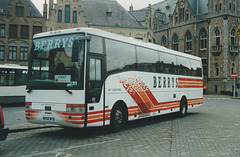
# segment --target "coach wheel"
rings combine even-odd
[[[180,103],[180,106],[179,117],[185,117],[187,114],[187,108],[188,110],[187,106],[187,102],[186,98],[183,98]]]
[[[120,107],[120,105],[115,106],[112,110],[110,120],[110,126],[111,132],[116,132],[120,131],[123,126],[126,122],[127,121],[126,118],[126,114],[123,109],[124,108]]]

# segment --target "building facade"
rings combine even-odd
[[[125,36],[140,39],[144,41],[153,41],[153,32],[144,26],[140,23],[124,8],[115,0],[71,0],[73,1],[65,0],[58,0],[54,4],[53,0],[45,1],[43,15],[47,19],[46,23],[48,31],[68,28],[83,27],[90,27],[99,29]]]
[[[177,50],[181,52],[198,56],[202,58],[203,68],[204,84],[207,88],[206,93],[219,93],[224,90],[233,91],[234,81],[231,77],[232,73],[240,73],[239,64],[239,38],[236,32],[240,22],[240,0],[166,0],[151,6],[154,37],[154,41],[158,44],[162,45],[171,49]],[[131,11],[134,12],[143,12],[149,9],[145,8],[138,11]]]
[[[46,25],[45,20],[38,10],[30,0],[0,0],[0,64],[9,64],[28,65],[28,57],[32,43],[32,39],[33,35],[37,33],[46,31]]]
[[[69,28],[83,27],[87,27],[86,21],[84,16],[80,5],[79,4],[79,0],[71,0],[73,1],[65,0],[57,0],[57,3],[54,3],[53,0],[49,0],[49,1],[47,5],[47,1],[45,0],[43,14],[46,19],[47,32],[48,31],[57,30]]]

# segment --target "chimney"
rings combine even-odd
[[[45,3],[43,5],[43,17],[47,19],[47,5],[46,1],[48,0],[45,0]]]
[[[129,11],[133,11],[133,4],[131,4],[130,8],[129,6]]]
[[[53,0],[49,0],[49,14],[51,14],[51,10],[53,9]]]

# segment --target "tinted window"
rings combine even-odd
[[[159,68],[161,73],[172,74],[176,74],[176,57],[173,55],[164,53],[160,53],[160,68]]]
[[[193,60],[191,60],[191,75],[194,76],[202,77],[202,69],[201,62]]]
[[[16,75],[16,85],[25,85],[26,84],[27,76],[27,70],[16,70],[15,77]]]
[[[1,69],[0,72],[0,85],[8,86],[19,85],[24,85],[26,84],[27,74],[27,70],[17,70],[5,69]]]
[[[186,58],[181,57],[177,57],[177,74],[181,75],[185,75],[190,76],[190,68],[191,68],[190,64],[190,60]]]
[[[116,41],[110,40],[106,40],[106,44],[107,62],[107,70],[108,74],[116,72],[124,71],[135,70],[136,57],[135,50],[135,46],[128,44]]]
[[[94,53],[98,53],[103,54],[103,43],[102,38],[94,36],[91,36],[90,48],[90,52]]]
[[[158,64],[159,60],[158,52],[153,50],[148,49],[139,47],[137,47],[137,61],[138,59],[137,63],[138,63],[137,69],[140,71],[153,72],[157,72],[159,71],[157,67],[157,62]]]

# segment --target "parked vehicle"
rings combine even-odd
[[[5,140],[8,134],[9,130],[8,128],[4,128],[4,119],[2,109],[0,105],[0,141],[1,141]]]
[[[27,66],[22,66],[14,64],[0,64],[0,104],[8,105],[11,104],[20,104],[20,103],[24,104],[25,102],[26,83],[27,77]]]

